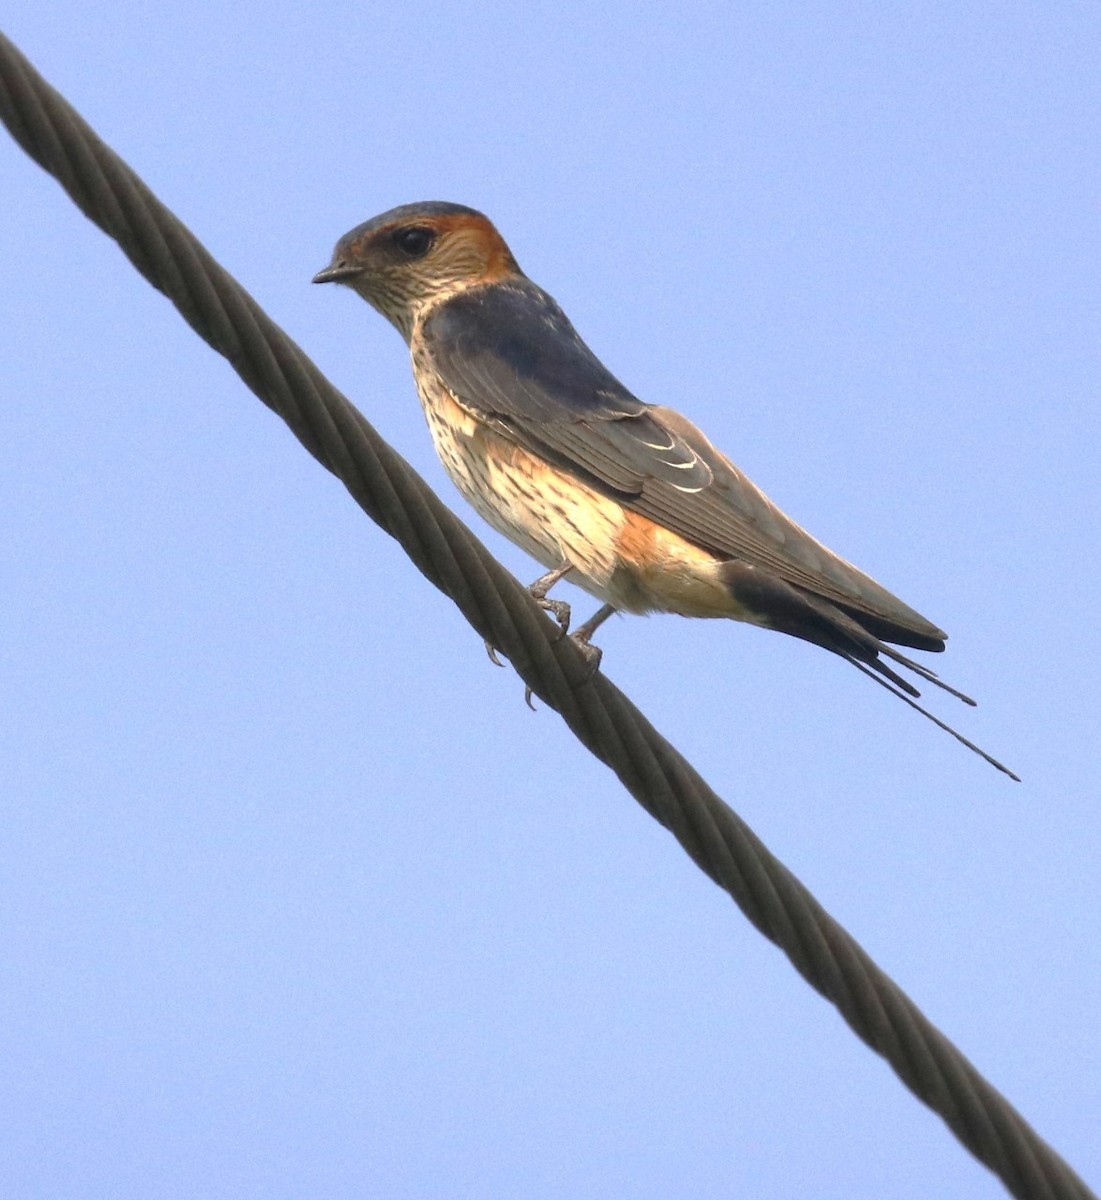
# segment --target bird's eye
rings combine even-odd
[[[413,226],[399,229],[393,235],[394,242],[404,255],[411,258],[418,258],[426,254],[435,240],[435,234],[433,230],[420,226]]]

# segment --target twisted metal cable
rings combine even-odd
[[[469,531],[305,355],[0,33],[0,116],[25,152],[56,178],[83,212],[119,243],[137,269],[172,301],[195,331],[227,359],[258,398],[282,418],[310,453],[340,480],[367,514],[398,542],[429,581],[453,600],[479,635],[505,653],[529,688],[560,715],[583,744],[614,771],[642,807],[674,835],[696,864],[733,898],[755,927],[783,950],[806,981],[835,1005],[857,1035],[887,1060],[907,1087],[946,1122],[957,1138],[1021,1200],[1097,1200],[1087,1186],[833,919],[616,687],[589,667],[576,648]]]

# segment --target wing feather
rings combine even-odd
[[[786,582],[833,603],[861,620],[874,635],[924,649],[943,649],[944,633],[861,571],[826,548],[782,512],[688,420],[672,410],[645,404],[632,395],[588,348],[554,300],[530,281],[520,280],[466,291],[439,306],[421,328],[428,361],[459,404],[518,444],[615,495],[625,505],[722,558],[738,559],[771,572]]]

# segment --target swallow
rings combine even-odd
[[[504,239],[484,214],[454,203],[424,202],[396,207],[352,229],[337,242],[331,262],[312,282],[348,285],[394,325],[409,345],[417,390],[439,458],[459,490],[484,519],[547,568],[530,591],[568,629],[569,606],[547,595],[564,578],[601,600],[602,607],[571,635],[599,661],[589,639],[612,613],[667,612],[689,617],[730,618],[784,633],[825,648],[852,664],[1007,775],[1018,776],[916,702],[921,693],[902,670],[971,704],[975,703],[895,647],[937,652],[945,650],[946,633],[808,533],[774,504],[689,420],[675,410],[642,402],[613,375],[580,337],[556,301],[523,273]]]

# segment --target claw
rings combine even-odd
[[[571,609],[567,602],[547,598],[547,591],[573,568],[568,564],[563,564],[536,580],[528,589],[534,600],[557,621],[563,636],[569,636],[590,667],[591,675],[599,669],[602,657],[601,649],[591,644],[590,640],[597,628],[615,612],[614,606],[606,604],[572,634],[569,633]],[[504,666],[497,654],[496,648],[486,639],[485,648],[490,659],[496,666]],[[531,687],[525,687],[524,702],[532,711],[536,711]]]
[[[571,616],[571,607],[567,602],[541,597],[535,597],[539,606],[552,615],[559,625],[563,633],[568,633]]]
[[[571,639],[582,654],[594,675],[599,668],[603,653],[600,647],[591,644],[586,636],[580,632],[573,634]]]

